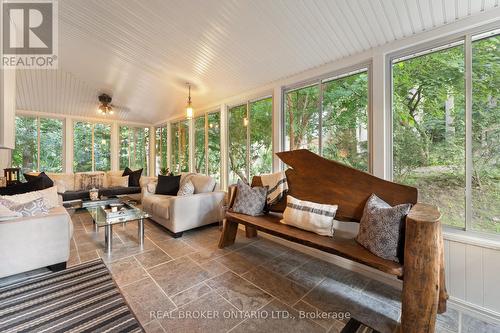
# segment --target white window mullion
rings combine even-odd
[[[36,117],[37,123],[37,171],[40,171],[40,156],[41,146],[40,141],[41,137],[40,130],[40,117]]]
[[[472,220],[472,176],[473,170],[472,147],[472,39],[470,34],[465,36],[465,114],[466,120],[465,139],[465,172],[466,178],[465,201],[466,214],[465,215],[465,229],[467,229]]]

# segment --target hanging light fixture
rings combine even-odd
[[[190,90],[191,92],[191,84],[189,83],[187,83],[189,91],[188,95],[188,99],[186,111],[186,118],[188,119],[192,119],[193,117],[193,111],[191,97]]]

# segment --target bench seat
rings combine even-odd
[[[400,277],[403,275],[403,266],[399,263],[384,259],[376,256],[360,245],[353,239],[343,238],[334,236],[332,237],[322,236],[317,234],[280,223],[281,214],[273,213],[262,216],[250,216],[232,212],[227,212],[226,217],[227,221],[238,223],[254,228],[258,230],[287,240],[314,248],[346,258],[351,260],[377,269],[386,273]]]

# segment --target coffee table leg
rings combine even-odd
[[[112,248],[112,225],[110,224],[105,226],[105,242],[106,252],[109,254],[107,255],[111,254]]]
[[[138,235],[140,247],[142,250],[144,246],[144,219],[140,219],[139,221],[138,230]]]

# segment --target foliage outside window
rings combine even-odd
[[[156,174],[160,174],[165,175],[167,167],[167,127],[157,127],[156,130],[156,145],[155,149],[156,153]]]
[[[77,121],[73,125],[73,171],[76,172],[101,171],[107,171],[111,169],[111,124],[93,123]]]
[[[23,173],[33,171],[62,172],[63,168],[63,120],[50,118],[33,117],[25,116],[16,116],[16,145],[12,155],[12,166],[21,168]]]
[[[120,170],[128,167],[133,170],[143,169],[143,175],[147,175],[149,172],[149,146],[150,142],[149,137],[149,127],[142,127],[120,126],[119,132],[120,146],[120,155],[119,159],[120,163]]]
[[[368,138],[368,73],[366,69],[337,78],[319,81],[313,85],[286,91],[284,97],[285,150],[308,149],[329,159],[336,160],[361,170],[369,171]]]
[[[184,120],[171,124],[172,136],[171,135],[172,145],[171,166],[173,174],[178,174],[181,172],[189,172],[189,125],[188,120]]]
[[[465,46],[462,44],[411,58],[393,62],[393,180],[419,188],[419,200],[440,206],[443,223],[460,228],[499,233],[500,229],[500,109],[498,105],[500,86],[498,79],[500,76],[499,35],[472,42],[472,111],[469,117],[465,107]],[[467,158],[466,137],[470,135],[472,140],[471,153],[472,169],[467,171],[465,162]],[[468,116],[471,120],[472,132],[468,134],[466,126]],[[465,196],[467,183],[471,184],[469,197]]]
[[[205,116],[201,116],[194,119],[195,144],[194,151],[195,149],[195,172],[200,173],[206,173],[206,161],[205,128]]]
[[[272,97],[254,101],[241,105],[230,108],[228,114],[228,136],[229,147],[228,151],[229,163],[229,184],[236,183],[238,179],[248,183],[253,175],[273,172],[272,171]]]

